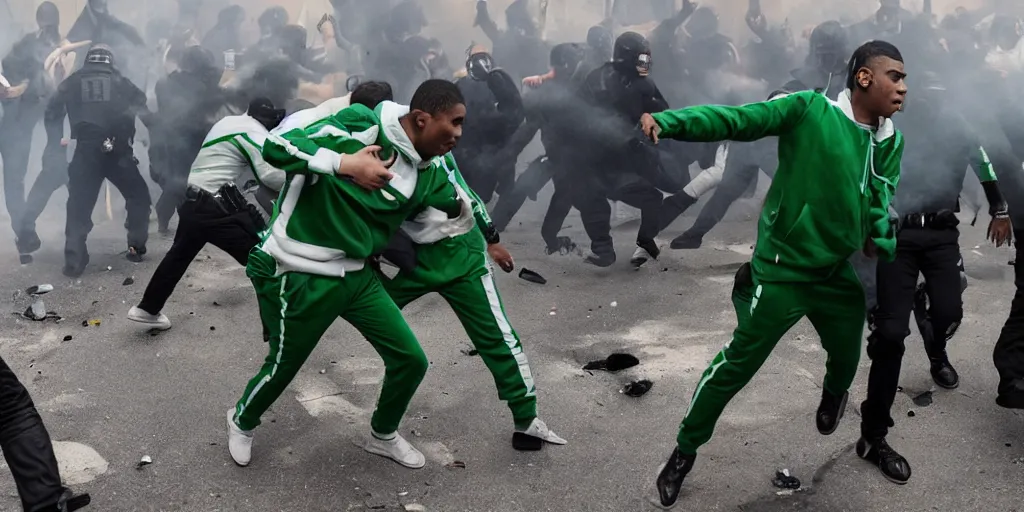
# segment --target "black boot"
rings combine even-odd
[[[692,468],[696,457],[696,454],[688,455],[682,454],[677,447],[673,451],[668,460],[660,472],[657,478],[656,484],[658,491],[660,503],[663,507],[671,507],[675,505],[680,493],[681,487],[685,478]]]
[[[26,255],[36,252],[41,246],[41,241],[34,230],[24,230],[16,236],[15,244],[20,254]]]
[[[1001,407],[1013,409],[1024,409],[1024,380],[1017,379],[1012,381],[1009,385],[1000,384],[996,403]]]
[[[844,414],[849,395],[846,391],[840,396],[836,396],[823,389],[821,401],[816,414],[816,423],[818,431],[823,435],[829,435],[835,432],[839,425],[840,421]]]
[[[934,381],[939,386],[946,389],[956,389],[959,385],[959,378],[958,374],[949,361],[947,356],[943,353],[940,357],[930,358],[931,366],[930,371]]]
[[[132,262],[139,263],[143,261],[144,257],[148,250],[144,247],[129,246],[128,250],[126,254],[126,259]]]
[[[685,232],[671,241],[670,245],[671,249],[696,249],[702,247],[702,236],[691,234],[689,232]]]
[[[661,215],[661,225],[660,230],[666,229],[681,215],[691,206],[697,202],[697,199],[690,196],[684,192],[669,197],[664,200]]]
[[[902,485],[907,483],[911,476],[911,468],[907,460],[888,445],[884,437],[871,442],[862,436],[856,446],[856,453],[863,459],[877,465],[885,478],[894,483]]]

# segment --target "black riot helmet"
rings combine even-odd
[[[810,36],[810,51],[807,64],[829,73],[837,73],[845,69],[848,52],[848,39],[846,30],[838,21],[827,21],[814,28]]]
[[[268,36],[273,34],[278,30],[287,25],[288,21],[288,12],[282,7],[276,6],[267,9],[260,15],[257,21],[262,36]]]
[[[36,16],[36,22],[40,29],[59,27],[60,21],[60,15],[59,10],[55,4],[49,1],[45,1],[37,7]]]
[[[652,61],[650,45],[646,38],[636,32],[626,32],[619,36],[615,41],[613,52],[613,64],[620,73],[632,76],[645,76],[649,74]]]
[[[489,75],[495,68],[493,58],[489,52],[476,52],[469,55],[466,62],[466,67],[467,75],[472,79],[478,81],[486,81]]]
[[[588,30],[586,41],[588,46],[602,56],[602,60],[608,60],[612,52],[613,38],[612,32],[606,27],[601,25],[595,25]]]
[[[562,43],[553,47],[550,54],[550,65],[555,73],[555,79],[570,78],[584,58],[585,52],[584,48],[580,45],[575,43]]]
[[[104,44],[93,45],[87,52],[85,58],[86,64],[99,64],[111,66],[114,64],[114,55],[112,49],[108,46]]]

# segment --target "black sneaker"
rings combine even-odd
[[[15,244],[20,254],[30,254],[40,249],[41,245],[41,241],[34,230],[24,230],[16,237]]]
[[[835,396],[823,389],[822,398],[816,413],[816,423],[818,431],[823,435],[829,435],[835,432],[839,425],[840,421],[844,414],[848,399],[849,393],[845,392],[840,396]]]
[[[906,484],[911,476],[911,468],[908,461],[891,447],[883,438],[871,442],[862,436],[856,446],[856,451],[859,457],[878,466],[885,478],[894,483],[901,485]]]
[[[132,262],[139,263],[143,261],[143,257],[147,251],[145,247],[141,247],[129,246],[126,256],[127,260]]]
[[[702,236],[691,235],[687,232],[685,232],[671,241],[670,246],[671,249],[696,249],[702,247]]]
[[[680,493],[681,487],[685,478],[693,467],[696,455],[685,455],[681,453],[677,447],[673,451],[665,465],[661,469],[657,478],[656,482],[661,506],[668,508],[675,505]]]
[[[608,252],[606,253],[590,253],[585,258],[585,262],[600,267],[610,267],[616,262],[616,256],[614,252]]]
[[[934,381],[939,386],[946,389],[956,389],[959,385],[959,375],[949,361],[947,356],[944,355],[938,358],[931,359],[931,366],[930,371]]]

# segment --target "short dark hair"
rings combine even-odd
[[[352,91],[350,99],[350,104],[360,104],[372,109],[376,108],[382,101],[394,101],[392,88],[388,82],[382,81],[369,81],[360,84]]]
[[[873,59],[881,57],[887,57],[899,62],[904,62],[901,54],[897,47],[892,44],[885,41],[873,40],[865,43],[855,50],[849,62],[846,88],[853,90],[858,86],[855,75],[858,70],[869,65]]]
[[[439,79],[430,79],[423,82],[415,91],[410,103],[410,109],[419,110],[432,115],[447,111],[459,104],[465,104],[464,97],[456,84],[450,81]]]

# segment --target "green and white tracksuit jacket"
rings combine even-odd
[[[256,290],[262,323],[271,348],[259,373],[252,379],[236,406],[234,420],[241,429],[251,429],[259,424],[261,415],[282,393],[324,333],[339,316],[358,329],[381,356],[386,366],[383,388],[370,424],[374,434],[386,438],[396,435],[399,423],[428,367],[426,356],[395,304],[384,289],[376,273],[363,267],[366,258],[383,250],[404,220],[431,206],[451,217],[458,217],[463,207],[440,158],[422,159],[399,122],[409,108],[385,101],[374,111],[357,104],[308,127],[269,137],[262,150],[266,161],[285,172],[288,177],[277,202],[270,226],[250,255],[247,270]],[[344,154],[351,154],[371,144],[381,146],[384,158],[399,154],[391,170],[395,176],[385,188],[370,192],[336,174]]]

